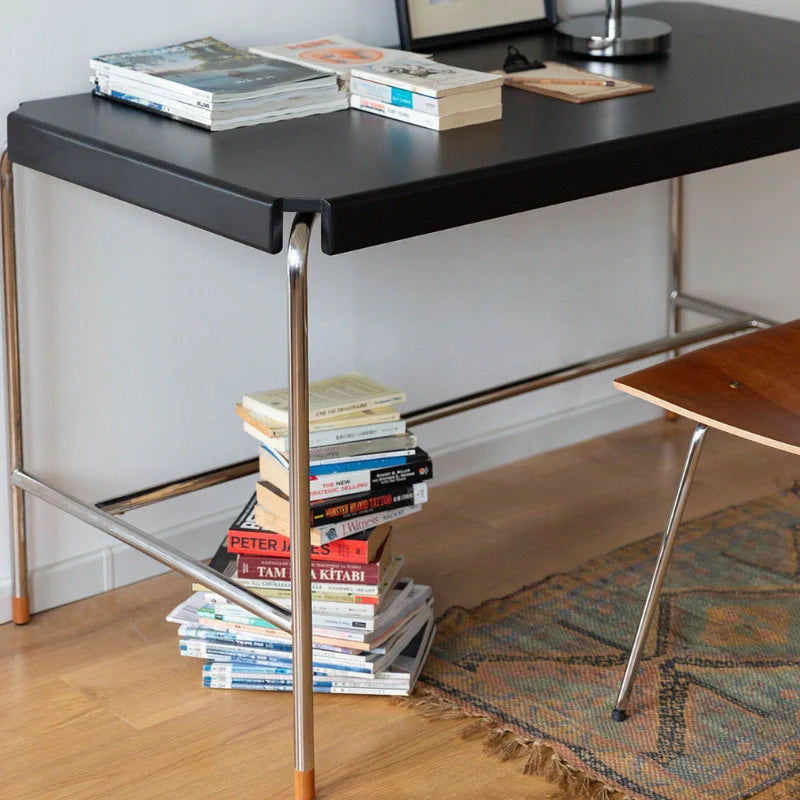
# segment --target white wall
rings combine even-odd
[[[90,502],[254,455],[254,445],[241,431],[231,407],[242,391],[285,384],[284,257],[263,255],[196,229],[23,169],[15,170],[24,390],[26,469]],[[315,241],[310,268],[310,362],[312,378],[355,368],[406,388],[412,408],[662,334],[664,328],[667,186],[657,184],[345,255],[321,258]],[[292,4],[239,0],[178,2],[141,1],[122,12],[100,0],[29,0],[6,9],[0,36],[0,113],[3,119],[20,101],[86,90],[87,59],[96,53],[160,44],[211,33],[236,45],[288,41],[334,31],[364,42],[394,44],[397,38],[393,0],[315,0]],[[780,318],[797,317],[796,221],[800,207],[800,156],[787,154],[688,178],[688,288]],[[448,479],[641,420],[650,408],[616,396],[605,374],[419,428],[422,443],[436,456],[439,478]],[[36,500],[28,503],[33,610],[42,609],[153,574],[157,565]],[[131,514],[129,520],[200,557],[208,557],[253,484],[249,478]],[[0,500],[0,622],[9,618],[10,568],[5,495]],[[795,0],[728,1],[725,5],[800,19]],[[564,10],[579,11],[600,6],[575,0]]]

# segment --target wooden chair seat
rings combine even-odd
[[[626,719],[628,705],[648,631],[657,612],[658,603],[673,547],[706,432],[711,427],[783,450],[800,454],[800,319],[789,323],[750,333],[690,352],[623,377],[613,382],[617,388],[695,421],[696,425],[656,563],[654,572],[611,717],[618,722]]]
[[[792,322],[746,334],[690,352],[615,380],[613,385],[624,391],[700,423],[783,450],[800,454],[800,319]]]

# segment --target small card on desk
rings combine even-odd
[[[510,73],[503,73],[505,85],[575,103],[582,103],[651,91],[655,88],[651,85],[590,72],[585,70],[556,62],[544,61],[545,67]]]

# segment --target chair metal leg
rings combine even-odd
[[[17,288],[13,175],[13,165],[5,148],[0,157],[0,202],[2,206],[2,249],[3,253],[5,360],[8,454],[9,477],[17,470],[22,470],[23,463]],[[12,561],[12,620],[18,624],[28,623],[30,617],[24,496],[23,490],[9,483],[10,525]]]
[[[693,433],[683,470],[668,522],[664,534],[660,550],[640,621],[634,640],[612,715],[613,721],[624,721],[627,716],[627,708],[634,681],[637,673],[644,645],[658,601],[669,562],[678,528],[680,523],[707,429],[706,425],[698,424]]]
[[[296,214],[290,235],[288,253],[289,422],[290,444],[289,450],[290,510],[290,562],[292,593],[293,699],[294,707],[294,742],[295,748],[294,791],[296,800],[313,800],[315,794],[314,761],[311,610],[310,520],[308,386],[308,360],[307,265],[309,240],[315,214]]]

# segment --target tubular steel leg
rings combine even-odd
[[[683,209],[684,183],[682,175],[669,180],[669,201],[670,209],[669,213],[670,243],[670,270],[668,292],[667,327],[667,334],[671,336],[677,335],[681,329],[681,308],[678,302],[682,287],[683,269]],[[663,414],[665,419],[671,421],[677,420],[678,415],[671,411],[665,410]],[[680,350],[676,348],[672,354],[675,358],[680,354]]]
[[[293,690],[294,714],[294,791],[296,800],[313,800],[315,794],[314,765],[311,605],[310,527],[308,385],[308,363],[307,262],[310,233],[315,218],[312,213],[296,214],[290,235],[288,251],[288,332],[289,354],[289,401],[290,559],[292,602]]]
[[[679,176],[671,179],[669,185],[670,223],[670,271],[668,291],[668,308],[667,335],[675,335],[680,331],[681,311],[677,301],[682,288],[683,258],[683,200],[684,188],[683,177]],[[679,355],[677,349],[674,355]]]
[[[13,166],[5,148],[0,157],[0,201],[2,205],[2,237],[4,289],[5,359],[8,454],[9,477],[15,470],[22,470],[23,463],[17,288],[13,175]],[[24,497],[23,490],[9,484],[10,523],[12,562],[12,620],[18,624],[27,623],[30,618]]]
[[[621,684],[616,704],[611,717],[616,721],[624,721],[627,716],[627,707],[647,635],[661,591],[675,539],[700,454],[707,428],[705,424],[698,424],[693,434],[669,519],[666,527],[652,580]]]

